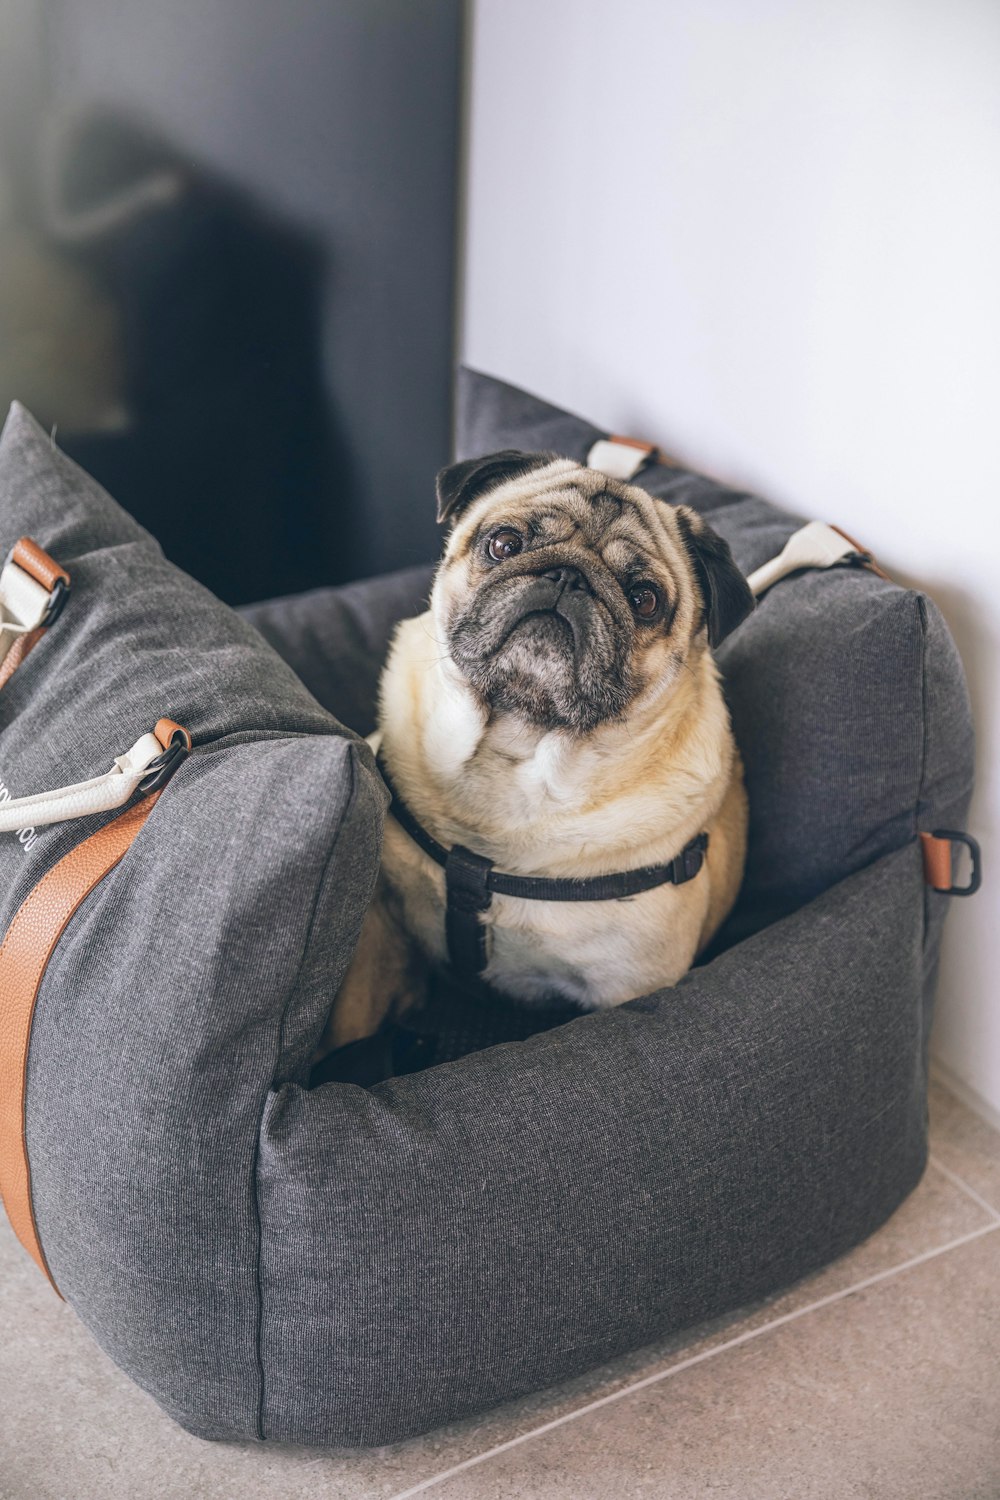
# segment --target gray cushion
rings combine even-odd
[[[377,684],[392,633],[400,620],[425,609],[433,570],[425,565],[338,588],[327,588],[248,606],[241,611],[292,667],[316,698],[343,722],[365,736],[375,727]]]
[[[389,1442],[576,1373],[627,1349],[774,1291],[844,1251],[874,1230],[919,1181],[925,1157],[921,944],[922,886],[919,851],[912,844],[837,886],[809,906],[688,975],[674,990],[364,1091],[338,1084],[271,1095],[260,1158],[265,1431],[285,1440],[370,1445]]]
[[[723,659],[755,799],[774,798],[775,828],[756,810],[748,930],[782,914],[657,996],[368,1090],[345,1084],[306,1088],[305,1060],[352,948],[376,870],[382,796],[369,759],[248,626],[163,562],[154,544],[18,414],[0,445],[0,517],[7,542],[28,531],[72,570],[75,590],[63,618],[0,696],[0,775],[20,792],[94,772],[164,712],[190,726],[198,743],[124,862],[86,902],[57,949],[40,997],[29,1062],[28,1133],[41,1237],[59,1284],[106,1350],[187,1428],[204,1436],[383,1444],[574,1373],[599,1359],[777,1289],[868,1235],[917,1182],[925,1159],[926,1038],[938,936],[947,899],[924,892],[915,827],[962,824],[972,749],[962,675],[938,616],[925,601],[864,575],[805,575],[775,589]],[[377,663],[395,613],[420,607],[424,574],[250,611],[327,701],[367,728]],[[495,425],[506,387],[467,376],[461,440],[478,448],[550,446],[577,453],[594,429],[521,393],[507,427]],[[651,476],[711,509],[747,567],[765,559],[795,521],[677,470]],[[1,842],[8,916],[39,874],[93,824],[52,830],[28,852]],[[903,725],[920,750],[885,750]],[[837,668],[819,688],[802,674]]]

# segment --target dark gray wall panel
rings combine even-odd
[[[460,0],[190,0],[43,1],[31,10],[15,1],[18,67],[32,69],[40,84],[0,116],[19,193],[18,219],[56,259],[37,272],[39,302],[86,303],[88,359],[76,380],[94,408],[50,374],[38,380],[11,352],[0,354],[0,396],[20,396],[164,543],[169,555],[234,601],[357,576],[430,558],[437,550],[431,486],[449,450],[457,150],[462,20]],[[175,181],[175,197],[102,224],[101,208],[153,180]],[[66,351],[72,341],[64,320],[52,342]]]

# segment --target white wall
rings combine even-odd
[[[946,938],[935,1049],[954,1077],[1000,1111],[1000,926],[997,922],[1000,693],[1000,4],[984,0],[474,0],[462,351],[463,359],[618,430],[644,436],[865,539],[896,575],[925,587],[941,606],[958,640],[970,679],[979,733],[978,790],[969,825],[983,843],[988,885],[974,901],[954,901]]]

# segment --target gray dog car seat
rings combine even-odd
[[[934,604],[867,571],[807,572],[782,581],[719,653],[748,779],[752,828],[745,890],[716,952],[671,990],[368,1087],[334,1081],[310,1087],[309,1058],[354,947],[377,871],[386,793],[360,733],[372,728],[376,677],[394,621],[422,607],[426,569],[256,607],[240,618],[164,560],[156,544],[15,407],[0,443],[0,513],[5,548],[30,535],[71,577],[67,602],[0,690],[0,799],[89,779],[165,718],[187,728],[193,742],[117,863],[83,897],[43,967],[30,1030],[21,1121],[33,1227],[51,1279],[110,1356],[188,1430],[204,1436],[367,1446],[394,1441],[574,1374],[620,1352],[770,1293],[837,1256],[879,1226],[919,1180],[926,1158],[926,1038],[946,896],[926,885],[919,832],[962,827],[971,783],[971,726],[961,664]],[[603,433],[510,387],[464,372],[459,456],[510,446],[584,456]],[[651,463],[636,482],[702,510],[748,572],[779,552],[799,520],[666,462]],[[50,870],[128,809],[0,836],[5,932]],[[13,993],[0,951],[0,1008]]]

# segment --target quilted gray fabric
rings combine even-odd
[[[779,585],[721,654],[737,730],[747,762],[753,814],[750,871],[731,946],[668,992],[378,1087],[305,1086],[305,1060],[352,948],[376,869],[383,795],[369,758],[326,710],[362,731],[370,727],[377,666],[396,617],[419,608],[429,580],[421,571],[246,611],[324,702],[321,707],[255,631],[166,564],[154,544],[17,412],[0,443],[0,517],[7,544],[28,531],[71,569],[75,592],[63,618],[0,696],[0,776],[20,792],[94,773],[164,712],[191,727],[197,744],[120,868],[84,904],[57,950],[41,995],[31,1049],[27,1122],[41,1236],[60,1285],[109,1353],[188,1429],[211,1438],[245,1436],[338,1445],[386,1443],[565,1376],[609,1355],[783,1286],[871,1233],[917,1182],[925,1159],[926,1036],[944,898],[924,892],[916,828],[962,824],[971,778],[971,736],[962,670],[931,603],[865,574],[809,574]],[[459,451],[543,446],[581,456],[597,430],[508,386],[465,374]],[[693,475],[658,467],[644,479],[701,506],[749,569],[777,551],[796,519]],[[30,852],[3,842],[5,921],[41,872],[88,828],[42,833]]]

